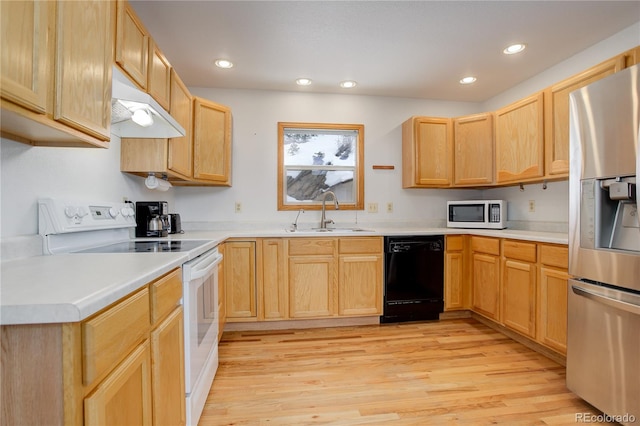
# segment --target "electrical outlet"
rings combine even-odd
[[[387,213],[392,213],[393,211],[393,203],[391,202],[387,202],[387,207],[386,209]]]
[[[535,200],[529,200],[529,212],[535,212]]]
[[[368,203],[367,206],[367,211],[370,213],[377,213],[378,211],[378,203]]]
[[[235,202],[235,213],[240,213],[242,210],[242,203],[240,202]]]

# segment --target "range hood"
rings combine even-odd
[[[165,110],[160,105],[152,96],[138,89],[115,65],[113,68],[111,133],[123,138],[171,138],[185,136],[185,129]]]

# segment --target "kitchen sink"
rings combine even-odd
[[[288,232],[297,233],[313,234],[316,233],[363,233],[370,232],[371,234],[375,230],[356,227],[347,227],[345,228],[316,228],[300,230],[291,230]]]

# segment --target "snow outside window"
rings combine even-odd
[[[320,208],[324,191],[333,191],[339,200],[341,209],[362,209],[363,203],[362,197],[364,184],[362,171],[363,163],[363,141],[364,125],[356,125],[295,123],[279,123],[279,210],[291,210],[300,208],[315,209]]]

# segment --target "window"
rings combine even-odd
[[[340,209],[351,210],[362,210],[364,205],[364,164],[364,125],[354,124],[281,123],[278,126],[278,210],[294,210],[302,208],[311,210],[320,208],[324,191],[331,191],[335,193],[340,204]]]

